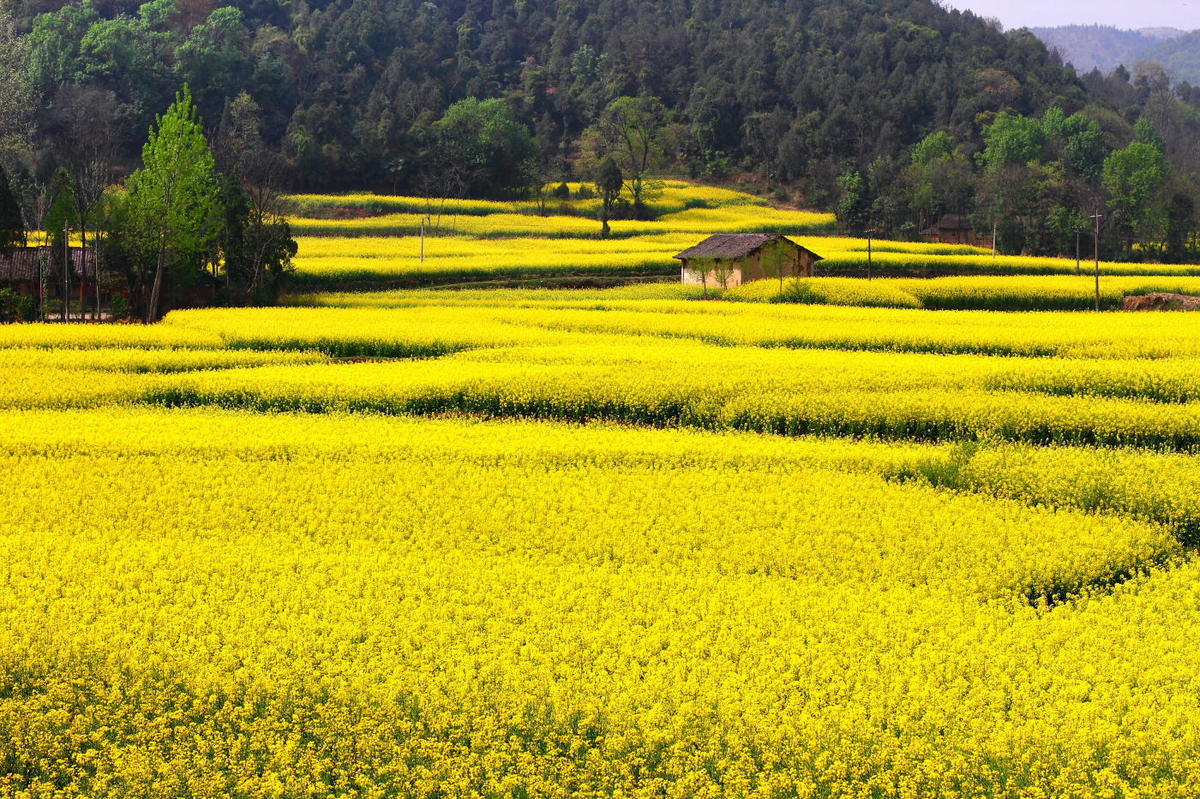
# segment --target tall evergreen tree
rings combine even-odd
[[[172,273],[198,270],[204,256],[212,250],[222,228],[222,206],[215,162],[189,91],[186,85],[167,112],[158,119],[143,150],[144,167],[133,174],[128,181],[128,196],[131,240],[142,261],[142,285],[145,295],[144,318],[148,323],[159,318],[164,283],[172,278]]]

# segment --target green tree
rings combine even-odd
[[[143,150],[144,166],[133,174],[128,181],[128,210],[133,248],[140,256],[140,281],[143,289],[149,284],[144,311],[145,321],[152,322],[159,318],[162,291],[172,272],[197,271],[206,253],[210,252],[221,230],[222,208],[214,157],[210,149],[189,91],[186,85],[167,112],[158,119]]]
[[[870,225],[871,200],[867,182],[860,172],[855,170],[843,174],[838,180],[840,191],[836,212],[839,225],[843,231],[860,236]]]
[[[1054,252],[1058,254],[1076,253],[1076,245],[1079,241],[1079,236],[1090,231],[1092,227],[1091,220],[1076,208],[1059,205],[1053,205],[1045,217],[1045,225],[1053,242]]]
[[[6,4],[0,4],[0,166],[11,170],[18,161],[29,154],[34,110],[36,106],[30,82],[26,73],[27,37],[20,36]]]
[[[43,225],[52,248],[52,260],[56,265],[54,271],[57,276],[62,290],[63,304],[62,313],[64,322],[69,319],[69,306],[72,293],[68,247],[70,232],[78,230],[79,224],[74,183],[70,174],[66,169],[60,168],[54,175],[47,193],[47,209],[43,219]]]
[[[278,182],[284,167],[283,160],[268,147],[262,136],[262,112],[248,93],[241,93],[227,105],[216,141],[216,154],[219,166],[227,177],[222,188],[222,200],[225,211],[225,228],[221,238],[227,292],[231,302],[238,303],[270,304],[274,302],[287,276],[294,271],[291,260],[298,251],[288,223],[284,217]]]
[[[87,29],[79,44],[79,61],[76,75],[77,79],[86,78],[93,81],[116,84],[123,82],[142,79],[154,69],[155,37],[140,19],[126,16],[120,16],[113,19],[95,20]]]
[[[479,100],[471,98],[453,104],[432,127],[438,156],[437,174],[455,181],[468,196],[502,198],[520,195],[529,190],[539,178],[539,150],[536,141],[528,129],[516,120],[508,106],[501,99]]]
[[[197,104],[206,111],[214,114],[220,111],[220,104],[227,98],[236,96],[240,87],[246,84],[254,66],[247,56],[250,43],[250,36],[241,11],[231,5],[215,9],[205,22],[192,29],[187,38],[176,50],[177,72],[186,84],[197,87]]]
[[[78,216],[74,182],[69,172],[61,167],[55,174],[47,192],[47,209],[43,218],[43,226],[53,247],[60,248],[65,244],[66,231],[76,231],[78,227]]]
[[[235,304],[274,304],[285,280],[294,270],[292,263],[298,249],[288,222],[281,217],[261,215],[249,196],[234,177],[228,177],[223,181],[222,202],[224,210],[224,226],[220,238],[220,247],[224,260],[224,273],[228,298]]]
[[[0,253],[10,252],[13,248],[26,246],[26,233],[20,205],[15,194],[12,190],[7,173],[0,163]]]
[[[597,122],[584,134],[584,147],[587,158],[595,165],[609,157],[615,160],[623,175],[635,213],[640,219],[648,216],[648,203],[661,187],[650,178],[654,171],[661,168],[666,162],[666,111],[661,101],[654,97],[619,97],[610,104]]]
[[[112,92],[85,85],[64,84],[56,93],[52,104],[43,116],[47,131],[52,135],[54,159],[69,172],[72,181],[81,246],[94,260],[99,232],[94,223],[95,211],[106,189],[112,184],[117,150],[117,138],[113,133],[123,115],[119,103]],[[97,279],[93,296],[95,317],[99,319],[101,282]],[[97,130],[110,131],[105,135],[97,135]]]
[[[1134,135],[1135,141],[1152,146],[1160,152],[1165,153],[1166,149],[1165,141],[1155,125],[1149,120],[1143,117],[1134,125]]]
[[[920,227],[932,223],[948,212],[968,214],[974,202],[975,190],[975,176],[969,158],[954,147],[952,139],[944,132],[937,132],[926,138],[914,148],[911,164],[904,171],[903,178],[908,185],[911,206]]]
[[[1103,132],[1098,122],[1081,114],[1075,114],[1065,119],[1061,129],[1062,151],[1061,156],[1064,163],[1078,175],[1089,181],[1094,181],[1099,178],[1107,152]]]
[[[1159,236],[1162,219],[1154,200],[1167,178],[1168,168],[1162,151],[1153,144],[1136,140],[1123,149],[1116,151],[1106,159],[1103,169],[1103,184],[1111,198],[1117,229],[1122,233],[1128,251],[1137,237],[1145,240]]]
[[[1005,166],[1023,165],[1041,160],[1047,141],[1047,137],[1041,121],[1037,119],[1002,111],[984,130],[985,149],[979,156],[980,163],[991,173]]]
[[[944,131],[937,131],[924,139],[915,146],[912,155],[912,163],[917,166],[925,166],[939,159],[947,157],[953,154],[955,149],[953,141],[949,134]]]
[[[602,237],[607,238],[611,233],[610,222],[613,208],[625,183],[620,168],[611,156],[603,160],[598,168],[595,177],[596,188],[601,200]]]
[[[1166,215],[1166,252],[1167,260],[1172,263],[1184,263],[1188,259],[1190,239],[1196,228],[1196,205],[1193,192],[1183,189],[1177,189],[1172,192],[1167,204]]]
[[[80,54],[81,43],[91,26],[102,19],[89,0],[84,0],[79,4],[67,3],[56,11],[37,16],[28,39],[30,50],[27,69],[36,90],[47,94],[53,86],[79,79],[84,71],[84,64]]]

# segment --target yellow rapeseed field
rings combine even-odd
[[[1010,256],[971,246],[861,239],[831,235],[836,224],[832,214],[773,207],[764,199],[732,190],[668,180],[650,206],[650,220],[614,220],[611,239],[601,240],[598,199],[503,202],[360,194],[292,196],[290,222],[299,242],[296,279],[302,290],[412,287],[486,281],[535,281],[568,277],[612,280],[677,276],[679,264],[671,256],[713,233],[759,232],[784,234],[823,256],[817,275],[822,278],[859,277],[869,272],[906,283],[905,278],[921,278],[920,286],[897,285],[893,288],[918,295],[917,304],[933,308],[973,308],[1007,310],[1064,310],[1081,308],[1092,297],[1084,275],[1092,265],[1065,258]],[[1103,288],[1105,307],[1119,305],[1121,287],[1192,286],[1200,277],[1200,266],[1103,262],[1099,267],[1105,278],[1117,280]],[[884,299],[817,283],[815,291],[800,291],[802,301],[911,307],[914,301],[892,292]],[[979,283],[929,281],[942,276],[975,276]],[[988,281],[1000,276],[1023,278],[1006,288]],[[767,299],[778,294],[763,288],[749,298]],[[1039,285],[1036,277],[1054,278]]]
[[[305,297],[306,307],[175,311],[157,326],[15,325],[0,328],[0,793],[17,797],[722,797],[1195,797],[1200,786],[1200,321],[1190,314],[1019,313],[698,301],[672,285],[608,290],[419,291]],[[821,290],[889,291],[842,282]]]
[[[1180,547],[1162,527],[938,491],[814,465],[676,433],[652,443],[649,454],[626,433],[443,423],[376,425],[374,447],[314,419],[93,411],[87,442],[58,416],[20,415],[4,471],[23,479],[0,515],[8,548],[1,661],[13,690],[0,706],[7,761],[25,764],[6,778],[9,790],[34,795],[125,795],[133,785],[152,794],[280,796],[331,793],[481,795],[517,791],[536,796],[854,794],[900,781],[922,791],[978,794],[1010,781],[1033,789],[1046,778],[1084,787],[1097,760],[1113,771],[1113,785],[1156,781],[1165,759],[1195,734],[1196,713],[1178,707],[1187,685],[1154,681],[1132,695],[1107,633],[1128,607],[1108,613],[1084,603],[1051,610],[1046,602],[1092,585],[1181,562]],[[1130,634],[1124,658],[1161,659],[1171,642]],[[711,502],[681,502],[679,497],[736,480],[755,486]],[[1109,751],[1095,730],[1121,725],[1138,745]],[[87,511],[41,500],[49,492],[93,496]],[[1163,587],[1147,582],[1129,603],[1153,602]],[[1176,790],[1195,788],[1182,765]],[[1072,643],[1045,647],[1041,631]],[[270,441],[247,447],[262,426]]]

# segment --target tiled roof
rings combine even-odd
[[[819,261],[822,257],[778,234],[738,233],[734,234],[716,234],[673,257],[677,259],[735,259],[747,256],[774,240],[783,240],[814,256]]]
[[[40,275],[42,255],[45,255],[47,267],[51,273],[52,278],[61,271],[61,253],[54,248],[44,246],[17,248],[8,253],[0,251],[0,282],[37,281]],[[73,247],[69,250],[73,277],[78,278],[84,274],[84,252],[81,248]],[[95,275],[95,251],[88,251],[86,262],[87,275],[91,277]]]
[[[679,259],[692,258],[730,259],[743,257],[757,250],[767,243],[779,237],[774,235],[751,233],[717,234],[692,247],[685,250],[674,257]]]

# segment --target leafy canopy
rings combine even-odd
[[[172,105],[151,130],[143,152],[144,167],[135,172],[128,181],[127,212],[130,225],[129,233],[133,249],[140,254],[143,266],[154,269],[153,287],[146,308],[146,319],[157,319],[160,286],[174,273],[178,277],[196,275],[205,255],[211,252],[223,227],[220,187],[213,154],[210,149],[189,91],[186,85]]]
[[[516,121],[508,106],[499,99],[480,100],[470,97],[454,104],[432,127],[439,151],[447,170],[459,173],[467,196],[509,196],[523,192],[535,183],[539,149],[528,129]]]
[[[46,230],[52,244],[57,247],[62,246],[64,242],[64,229],[78,229],[78,215],[74,182],[67,170],[59,168],[54,177],[48,193],[49,203],[42,225]]]
[[[143,152],[144,167],[133,174],[128,183],[130,210],[136,235],[151,252],[164,247],[183,259],[207,251],[220,229],[221,209],[215,161],[205,136],[188,88],[184,87],[174,103],[151,130]]]
[[[26,234],[20,205],[11,187],[8,174],[0,164],[0,253],[26,245]]]

